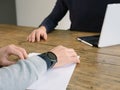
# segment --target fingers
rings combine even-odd
[[[58,46],[54,48],[50,51],[56,54],[54,55],[58,56],[57,57],[58,62],[56,63],[54,67],[57,67],[62,66],[67,64],[76,63],[80,63],[80,61],[77,54],[74,49],[63,47],[65,46]]]
[[[68,52],[72,61],[75,63],[80,63],[79,57],[78,56],[74,49],[68,48]]]
[[[36,30],[32,32],[30,40],[32,42],[36,41],[35,40],[35,38]]]
[[[1,65],[4,66],[8,66],[16,63],[17,62],[10,61],[5,58],[5,59],[2,60],[2,62],[0,62]]]
[[[0,65],[5,66],[6,66],[16,63],[12,61],[7,60],[9,59],[7,58],[11,55],[14,55],[20,57],[18,58],[23,59],[27,58],[27,53],[24,48],[19,47],[14,45],[7,45],[9,46],[2,47],[0,50]]]
[[[27,53],[25,49],[20,47],[16,47],[15,46],[16,50],[15,50],[17,54],[18,52],[17,56],[18,54],[19,58],[24,59],[28,57]]]
[[[46,39],[47,41],[47,35],[46,31],[43,35],[45,41]]]
[[[77,57],[77,54],[74,50],[74,49],[69,48],[68,51],[72,57]]]
[[[72,56],[71,59],[74,63],[80,63],[80,58],[79,60],[78,56]]]
[[[27,58],[27,53],[25,49],[14,45],[9,45],[7,49],[8,55],[12,55],[11,54],[18,56],[20,59],[24,59]]]
[[[36,33],[35,35],[36,31],[35,29],[27,38],[28,41],[30,42],[34,42],[35,41],[35,37]]]
[[[7,66],[17,63],[12,61],[6,60],[8,61],[5,61],[4,65]]]
[[[36,32],[35,31],[36,35],[34,39],[36,38],[37,40],[35,41],[39,42],[40,41],[40,37],[42,37],[42,36],[41,32],[37,31]]]
[[[29,42],[33,42],[37,41],[38,42],[42,40],[42,39],[47,40],[47,36],[46,29],[44,26],[42,26],[39,28],[34,30],[27,38],[27,39]]]
[[[34,39],[36,38],[37,43],[38,42],[43,39],[46,40],[47,40],[47,33],[43,31],[36,31],[36,35],[35,35]],[[35,42],[36,41],[34,41],[34,42]]]

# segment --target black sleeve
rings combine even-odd
[[[68,8],[67,7],[63,1],[64,0],[57,0],[56,4],[54,8],[48,17],[44,19],[44,20],[41,24],[40,26],[45,26],[47,30],[47,32],[49,32],[55,28],[58,24],[59,21],[64,17],[67,12]]]

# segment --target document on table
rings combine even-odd
[[[73,72],[76,65],[77,64],[71,64],[58,68],[51,69],[49,70],[41,77],[39,79],[26,89],[27,90],[66,90],[67,86],[69,82]],[[38,54],[39,53],[31,53],[30,56]]]

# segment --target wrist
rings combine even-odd
[[[46,33],[46,27],[44,26],[40,26],[40,29],[44,30]]]

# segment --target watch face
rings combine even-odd
[[[57,60],[57,58],[55,54],[51,52],[48,52],[47,55],[50,59],[55,60]]]

